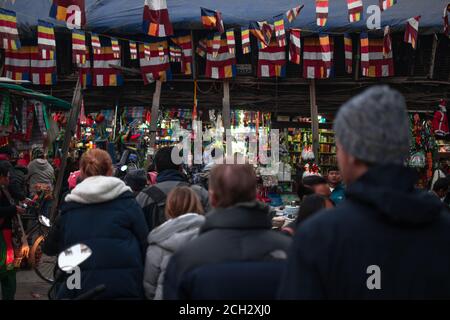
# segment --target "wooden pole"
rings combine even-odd
[[[223,99],[223,103],[222,116],[225,133],[226,135],[226,130],[231,128],[230,113],[230,91],[229,80],[224,80],[223,84],[224,94]]]
[[[196,48],[194,40],[194,34],[192,29],[191,32],[191,43],[192,53],[191,51],[192,59],[192,64],[191,69],[192,75],[192,79],[195,80],[197,79],[197,75],[196,58]]]
[[[74,136],[82,100],[82,90],[80,80],[78,79],[74,92],[72,103],[72,107],[70,112],[69,119],[67,124],[63,143],[62,154],[62,161],[61,165],[57,179],[54,191],[54,200],[52,205],[51,210],[50,218],[53,223],[57,215],[57,211],[59,204],[59,199],[62,189],[63,179],[65,175],[65,171],[67,166],[67,162],[70,144],[73,136]]]
[[[435,34],[433,36],[432,53],[430,67],[429,74],[429,78],[432,79],[434,78],[434,71],[435,67],[436,55],[438,44],[438,36],[439,35]]]
[[[312,134],[313,150],[315,157],[316,162],[318,163],[319,161],[319,154],[318,156],[319,148],[319,135],[318,112],[318,108],[316,102],[316,92],[315,79],[312,79],[310,83],[310,98],[311,112],[311,116]]]
[[[153,95],[152,107],[151,112],[150,136],[150,146],[153,150],[154,151],[156,147],[156,138],[157,124],[159,112],[160,103],[161,89],[162,84],[161,80],[157,80],[155,86],[155,91]]]

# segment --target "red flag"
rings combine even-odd
[[[328,0],[316,0],[316,15],[317,25],[320,26],[325,26],[327,22],[328,16]]]
[[[269,77],[284,77],[285,75],[286,54],[284,46],[280,47],[275,39],[273,39],[266,48],[259,50],[258,55],[258,78]]]
[[[300,40],[301,34],[301,30],[299,29],[291,29],[290,32],[290,39],[289,58],[290,62],[294,63],[295,64],[300,64],[301,60],[301,38]]]
[[[352,22],[357,22],[361,20],[363,9],[363,5],[361,0],[347,0],[348,11],[349,17],[349,21]]]
[[[303,57],[303,77],[310,79],[322,79],[329,78],[331,74],[332,61],[333,51],[333,45],[329,38],[327,41],[327,36],[322,36],[322,39],[315,37],[307,38],[304,40]]]
[[[192,39],[190,35],[187,35],[178,37],[170,39],[176,44],[182,49],[181,66],[181,71],[186,75],[191,75],[192,73]]]
[[[345,67],[346,71],[348,74],[352,74],[353,68],[353,54],[352,39],[350,35],[349,34],[345,34],[344,36],[345,56]]]
[[[286,12],[286,16],[290,24],[296,17],[297,17],[304,6],[305,5],[301,5],[291,9]]]
[[[213,43],[212,39],[207,41],[207,56],[206,69],[205,76],[209,78],[216,79],[220,79],[231,78],[235,76],[236,72],[235,66],[236,62],[235,55],[229,52],[228,46],[226,40],[224,39],[220,41],[220,47],[216,56],[215,54],[214,56]]]
[[[149,51],[150,56],[147,58],[145,50],[141,45],[139,54],[140,56],[140,66],[144,84],[148,84],[156,80],[160,80],[165,81],[170,77],[169,49],[167,41],[161,41],[161,42],[146,44]],[[161,57],[161,49],[163,54]]]
[[[17,24],[16,13],[12,11],[0,8],[0,48],[8,50],[15,50],[19,49],[21,45],[17,28]]]
[[[404,41],[411,44],[413,49],[416,49],[417,45],[418,33],[419,25],[419,21],[421,17],[422,16],[418,16],[408,19],[406,26],[405,31]]]
[[[362,75],[366,77],[387,77],[394,76],[394,67],[392,51],[385,57],[383,53],[384,47],[384,39],[369,39],[367,34],[363,33],[361,35],[361,63]]]
[[[173,35],[173,30],[172,25],[170,21],[166,0],[145,0],[144,7],[143,19],[144,25],[144,32],[150,36],[159,37],[164,37]]]

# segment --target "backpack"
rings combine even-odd
[[[144,216],[148,226],[149,232],[160,225],[166,221],[165,214],[165,208],[167,196],[168,195],[155,185],[147,189],[142,191],[143,192],[150,197],[154,201],[150,205],[143,208]],[[187,182],[181,182],[175,186],[190,186]]]

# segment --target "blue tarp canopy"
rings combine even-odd
[[[323,28],[317,26],[315,18],[315,0],[305,0],[301,1],[287,0],[167,0],[170,18],[176,29],[201,29],[200,16],[200,7],[221,11],[226,27],[237,26],[248,26],[250,21],[272,20],[274,16],[284,13],[289,9],[300,4],[304,4],[303,10],[294,22],[286,27],[302,28],[306,31],[319,32],[358,32],[366,30],[366,11],[369,6],[378,4],[380,0],[362,0],[364,7],[364,15],[362,21],[355,23],[348,23],[347,0],[329,0],[329,16],[327,26]],[[137,35],[143,33],[142,26],[142,17],[144,0],[86,0],[87,25],[86,29],[94,32],[108,34]],[[404,29],[406,20],[412,17],[421,15],[420,26],[420,33],[443,32],[443,17],[444,8],[450,0],[399,0],[395,6],[381,13],[381,26],[390,25],[393,31]],[[61,26],[65,25],[49,17],[51,0],[16,0],[13,5],[10,0],[0,0],[6,8],[16,12],[22,38],[32,37],[39,18]]]

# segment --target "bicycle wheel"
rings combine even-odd
[[[53,256],[48,256],[43,253],[41,248],[46,238],[41,234],[34,242],[32,247],[30,251],[30,263],[33,268],[35,272],[40,278],[49,283],[54,283],[54,270],[57,263],[57,257]]]

